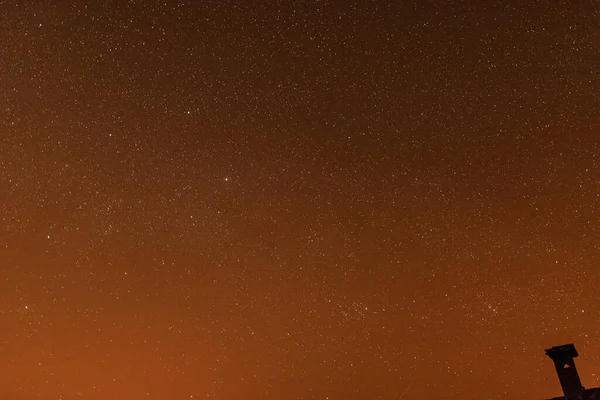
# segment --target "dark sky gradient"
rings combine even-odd
[[[551,361],[543,354],[546,347],[574,341],[581,354],[578,363],[584,386],[600,386],[600,7],[599,1],[124,1],[0,1],[0,397],[4,399],[169,399],[264,400],[287,399],[539,399],[562,394]]]

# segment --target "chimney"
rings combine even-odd
[[[578,356],[578,354],[573,344],[565,344],[567,345],[556,346],[545,350],[545,353],[553,360],[559,379],[565,398],[565,400],[569,400],[582,399],[585,389],[582,385],[577,371],[575,365],[574,358]]]

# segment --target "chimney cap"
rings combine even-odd
[[[565,357],[577,357],[578,353],[573,344],[564,344],[566,345],[555,346],[551,348],[545,350],[545,354],[549,356],[550,358],[554,359],[558,357],[564,358]]]

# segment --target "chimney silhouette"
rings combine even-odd
[[[574,358],[578,356],[578,354],[573,344],[565,344],[567,345],[556,346],[545,350],[545,354],[549,356],[553,360],[565,398],[565,400],[569,400],[582,399],[585,391],[585,389],[582,385],[575,365]]]

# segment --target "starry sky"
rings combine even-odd
[[[600,3],[596,1],[391,1],[271,0],[257,1],[151,0],[0,1],[0,396],[4,399],[215,399],[220,400],[331,399],[540,399],[562,394],[545,348],[573,341],[580,353],[578,368],[585,387],[600,386],[600,87]]]

